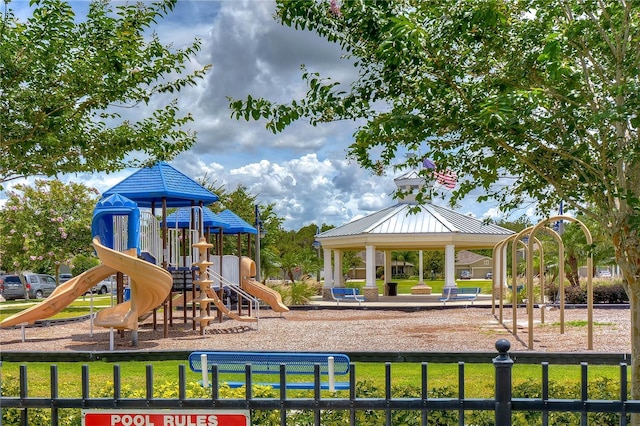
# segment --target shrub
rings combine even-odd
[[[623,286],[623,284],[618,282],[618,283],[609,284],[599,283],[594,285],[594,303],[604,303],[615,304],[628,303],[629,299],[627,294]]]
[[[594,304],[604,304],[608,303],[613,304],[628,303],[628,297],[621,282],[608,283],[604,282],[595,282],[593,288],[593,296]],[[581,286],[565,286],[565,302],[569,304],[587,304],[587,294],[586,285]],[[557,301],[558,287],[554,282],[553,284],[547,284],[546,293],[550,300]]]
[[[587,392],[590,399],[599,400],[619,400],[620,385],[609,378],[598,377],[588,382]],[[560,384],[554,381],[549,381],[549,398],[557,399],[580,400],[580,385],[573,383]],[[541,384],[532,378],[513,386],[513,398],[541,398]],[[534,411],[512,412],[512,426],[525,426],[541,423],[542,412]],[[588,413],[588,425],[620,425],[620,415],[616,413],[599,412],[599,413]],[[580,413],[562,412],[549,412],[549,424],[561,424],[565,425],[581,423]],[[631,420],[627,414],[627,423]]]
[[[32,408],[27,411],[27,425],[44,425],[51,424],[51,411],[47,409]],[[81,426],[81,421],[80,410],[76,409],[60,409],[58,412],[58,425],[63,426]],[[7,426],[22,425],[21,420],[22,410],[18,408],[2,408],[0,424]],[[19,380],[12,376],[8,375],[4,377],[0,383],[0,394],[6,396],[15,396],[20,395]]]
[[[274,287],[275,290],[279,292],[284,303],[288,305],[303,305],[307,304],[310,298],[318,294],[318,284],[314,281],[310,283],[304,282],[294,282],[290,284],[285,284]]]
[[[89,256],[80,254],[74,257],[72,264],[71,272],[75,276],[79,275],[87,270],[100,264],[100,261],[94,256]]]
[[[587,304],[587,295],[586,288],[579,286],[567,286],[565,289],[565,299],[566,303],[573,304]]]

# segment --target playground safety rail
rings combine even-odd
[[[549,398],[548,363],[542,363],[542,381],[539,398],[513,398],[512,369],[515,361],[509,356],[510,343],[502,338],[495,344],[499,354],[493,359],[495,374],[495,397],[485,399],[465,398],[465,388],[464,363],[458,363],[458,397],[428,397],[428,363],[421,362],[421,395],[417,397],[392,398],[392,363],[385,363],[385,382],[384,397],[357,397],[356,392],[356,366],[351,364],[349,374],[350,390],[336,393],[322,393],[320,389],[320,365],[316,366],[314,374],[315,389],[312,397],[295,397],[281,387],[278,398],[255,398],[251,386],[247,387],[244,397],[234,399],[220,398],[218,389],[219,375],[216,366],[211,367],[211,395],[207,398],[187,398],[187,369],[185,365],[178,365],[178,396],[174,398],[159,398],[154,396],[153,365],[146,365],[145,397],[131,398],[122,398],[123,387],[120,366],[114,365],[113,397],[103,398],[91,397],[89,366],[84,364],[81,371],[82,397],[60,397],[57,365],[50,366],[51,395],[47,397],[28,396],[28,365],[20,366],[19,395],[0,395],[0,405],[4,414],[14,409],[13,415],[19,417],[19,425],[27,425],[30,410],[39,408],[51,411],[51,425],[59,425],[59,410],[65,408],[88,410],[103,410],[107,413],[120,411],[135,412],[141,416],[153,410],[227,410],[234,411],[259,410],[278,411],[281,425],[287,425],[288,416],[303,411],[313,413],[315,426],[323,424],[323,415],[343,411],[349,412],[349,425],[355,425],[358,413],[378,411],[385,414],[385,425],[393,425],[397,415],[406,416],[412,411],[415,416],[415,423],[423,425],[431,424],[430,415],[435,411],[456,413],[458,425],[465,425],[465,414],[469,415],[471,411],[487,412],[492,423],[498,426],[511,425],[513,412],[540,412],[542,425],[549,425],[549,415],[555,412],[576,413],[580,416],[580,424],[587,425],[590,413],[617,413],[620,417],[618,424],[627,425],[630,413],[640,413],[640,401],[627,399],[627,363],[620,363],[620,398],[612,400],[589,399],[587,388],[588,367],[586,363],[581,363],[581,397],[574,400]],[[246,383],[252,384],[251,364],[245,366]],[[281,382],[285,380],[285,365],[280,365]],[[5,376],[4,389],[10,386]]]
[[[224,277],[213,268],[208,266],[207,272],[209,279],[218,280],[222,288],[227,288],[238,296],[240,296],[248,301],[252,305],[255,312],[255,316],[259,319],[260,300],[250,294],[241,288],[239,284],[233,283]],[[237,303],[240,303],[239,298]]]

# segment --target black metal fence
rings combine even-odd
[[[550,399],[549,363],[543,362],[541,384],[534,397],[513,397],[512,370],[514,363],[508,352],[511,344],[504,339],[496,343],[497,355],[493,360],[495,372],[495,393],[492,399],[465,398],[465,371],[463,362],[458,363],[458,384],[457,395],[434,395],[428,385],[428,362],[421,363],[421,387],[418,395],[394,395],[392,391],[391,364],[386,362],[384,395],[373,395],[360,392],[356,383],[355,364],[351,367],[349,379],[351,386],[349,391],[330,393],[320,390],[320,369],[317,365],[314,377],[315,389],[304,395],[287,392],[284,365],[280,367],[280,390],[259,391],[254,388],[251,366],[247,364],[244,376],[248,386],[231,397],[222,397],[218,372],[214,365],[211,377],[212,388],[204,390],[196,397],[188,396],[189,390],[185,365],[179,365],[176,396],[159,398],[153,394],[156,386],[152,365],[146,366],[146,387],[140,395],[130,395],[123,392],[120,365],[113,365],[113,393],[107,397],[91,396],[89,390],[89,367],[83,364],[81,380],[82,397],[60,397],[59,392],[59,378],[56,364],[50,367],[50,397],[29,396],[27,365],[20,366],[19,395],[0,395],[3,419],[0,426],[42,424],[62,425],[81,424],[87,426],[106,424],[113,426],[158,426],[147,413],[180,413],[182,423],[164,423],[169,424],[225,426],[224,413],[246,413],[252,424],[259,425],[398,425],[497,425],[536,424],[627,425],[630,413],[640,413],[640,401],[628,401],[627,363],[619,363],[619,394],[617,398],[607,399],[590,398],[588,382],[588,363],[581,363],[581,385],[578,397],[569,399]],[[113,416],[110,423],[92,423],[82,416],[104,412]],[[189,414],[215,413],[190,422]],[[556,418],[559,413],[572,415],[571,420]],[[41,417],[33,417],[34,413],[44,410],[47,414]],[[206,418],[215,419],[215,414],[221,415],[218,421],[207,423]],[[0,383],[4,392],[7,383]]]

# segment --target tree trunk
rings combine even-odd
[[[630,285],[629,298],[630,302],[631,338],[631,392],[630,398],[633,400],[640,400],[640,310],[640,293],[633,290],[634,287]],[[631,414],[631,424],[638,426],[640,425],[640,413]]]
[[[622,226],[611,233],[612,237],[612,241],[616,252],[616,259],[623,275],[625,289],[629,298],[630,305],[631,357],[630,365],[631,369],[630,398],[633,400],[640,400],[640,280],[640,246],[635,227],[628,225]],[[631,414],[631,425],[640,426],[640,413],[636,414]]]
[[[580,286],[579,279],[578,258],[574,255],[570,255],[567,260],[568,270],[566,273],[566,277],[569,282],[571,286]]]

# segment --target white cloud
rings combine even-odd
[[[490,207],[483,215],[482,213],[482,218],[484,219],[488,218],[493,219],[498,219],[502,218],[503,215],[499,208],[494,207]]]

